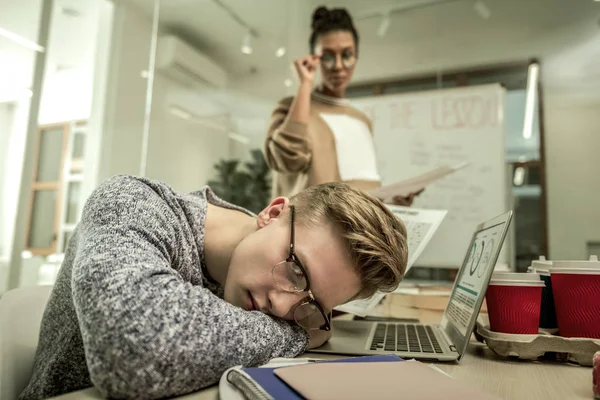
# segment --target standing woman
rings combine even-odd
[[[293,62],[300,81],[296,97],[283,98],[274,110],[265,144],[265,158],[273,173],[273,195],[290,197],[309,186],[334,181],[342,181],[364,190],[380,187],[380,177],[377,169],[371,122],[365,114],[352,106],[345,97],[346,90],[350,83],[358,59],[359,49],[359,35],[348,12],[344,9],[330,9],[319,7],[314,12],[312,19],[312,31],[309,42],[311,53]],[[411,204],[413,195],[406,198],[395,198],[397,204]],[[321,71],[321,82],[313,91],[316,69]]]

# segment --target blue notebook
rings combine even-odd
[[[277,400],[282,399],[302,400],[305,399],[296,392],[274,374],[274,370],[280,367],[274,368],[243,368],[242,370],[246,375],[242,374],[237,370],[233,370],[228,373],[227,378],[228,382],[241,391],[248,400],[260,400],[272,398]],[[399,357],[392,354],[390,355],[382,355],[358,357],[327,361],[319,361],[322,362],[395,362],[404,361]],[[250,376],[251,380],[246,377]]]

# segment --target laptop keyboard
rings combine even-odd
[[[442,349],[436,338],[432,328],[428,326],[408,324],[396,324],[378,323],[370,347],[371,350],[406,352],[433,353],[443,353]]]

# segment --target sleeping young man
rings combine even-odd
[[[295,357],[307,349],[320,346],[331,337],[329,314],[333,308],[352,299],[368,297],[378,290],[390,291],[396,288],[403,277],[407,261],[406,227],[379,200],[346,184],[332,183],[311,187],[290,198],[275,198],[258,216],[220,199],[207,187],[193,194],[178,194],[165,184],[132,176],[117,176],[102,184],[88,199],[79,224],[71,240],[43,317],[32,379],[20,399],[40,399],[94,386],[106,397],[155,399],[186,394],[216,383],[226,369],[236,365],[257,366],[277,357]]]

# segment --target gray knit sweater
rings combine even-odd
[[[104,182],[88,199],[79,225],[69,245],[43,318],[32,379],[20,399],[39,399],[85,388],[94,385],[105,396],[112,398],[134,398],[155,399],[185,394],[216,383],[226,369],[235,365],[253,366],[265,363],[275,357],[292,357],[301,353],[308,343],[308,335],[301,328],[257,311],[249,312],[223,301],[223,289],[207,275],[204,260],[204,231],[207,203],[229,208],[238,208],[219,199],[207,188],[192,194],[180,195],[164,184],[130,176],[119,176]]]

